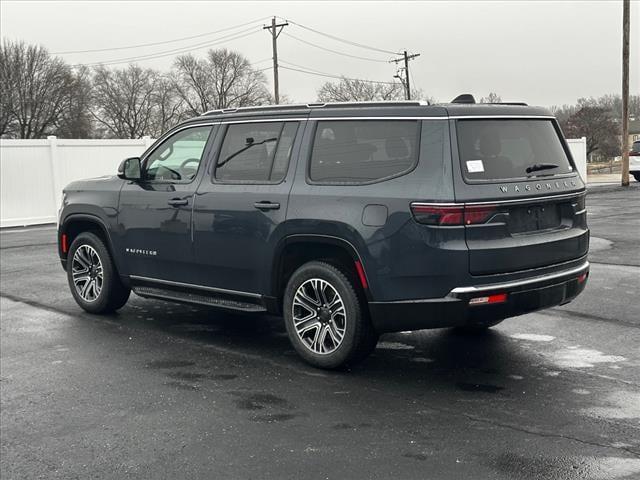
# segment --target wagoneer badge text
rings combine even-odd
[[[127,253],[139,255],[150,256],[157,256],[157,251],[153,250],[140,249],[136,248],[125,248],[125,252]]]
[[[559,181],[543,183],[537,183],[534,185],[528,184],[521,186],[517,184],[513,186],[512,190],[515,192],[526,191],[531,191],[534,189],[539,191],[544,190],[548,190],[566,188],[575,187],[577,183],[573,180],[568,181]],[[503,185],[499,187],[500,192],[507,193],[511,190],[509,185]]]

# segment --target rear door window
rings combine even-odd
[[[562,144],[559,134],[550,119],[474,119],[474,120],[457,120],[457,137],[462,171],[466,181],[483,181],[530,178],[544,176],[550,176],[571,173],[573,169]]]
[[[223,182],[242,183],[278,183],[284,179],[288,168],[292,148],[299,122],[257,122],[253,123],[232,124],[228,126],[221,148],[214,174],[215,179]]]
[[[316,183],[345,184],[366,184],[401,175],[413,169],[417,163],[420,128],[419,121],[390,120],[339,120],[335,121],[318,121],[313,146],[309,169],[309,179]]]

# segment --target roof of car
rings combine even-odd
[[[264,118],[285,118],[308,117],[312,118],[373,117],[453,117],[486,116],[552,116],[551,111],[541,107],[534,107],[521,103],[478,104],[474,103],[448,103],[431,105],[421,101],[396,101],[392,102],[354,102],[270,105],[211,110],[189,121],[216,120],[233,120],[241,118],[259,119]]]

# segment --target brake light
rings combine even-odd
[[[67,253],[68,251],[68,245],[67,234],[62,234],[61,237],[61,247],[62,253]]]
[[[577,278],[578,283],[583,283],[587,278],[588,274],[586,272],[582,274]]]
[[[467,206],[463,204],[434,204],[412,203],[411,210],[414,217],[419,223],[430,225],[443,226],[455,226],[481,224],[486,222],[496,211],[496,205]]]
[[[465,225],[480,224],[484,223],[494,215],[496,211],[496,205],[483,205],[481,206],[465,206],[464,213],[464,221]]]
[[[483,305],[490,304],[503,303],[507,301],[507,293],[498,293],[500,294],[495,294],[487,296],[480,297],[476,297],[469,300],[469,306],[476,305]]]
[[[414,203],[410,206],[415,219],[420,223],[431,225],[462,225],[464,212],[464,207],[461,205],[453,205],[421,204]]]

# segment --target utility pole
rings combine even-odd
[[[623,72],[622,79],[622,170],[621,186],[629,187],[629,151],[628,138],[629,116],[628,112],[629,100],[629,53],[630,43],[629,39],[630,25],[630,0],[623,0],[623,43],[622,68]]]
[[[410,80],[409,67],[409,61],[415,59],[421,55],[418,53],[409,55],[405,49],[401,58],[394,59],[389,62],[397,63],[404,62],[405,79],[403,83],[405,88],[405,96],[406,100],[411,100]],[[398,75],[394,76],[402,81],[402,78]]]
[[[272,21],[270,26],[263,26],[263,29],[270,30],[272,37],[273,63],[274,87],[274,96],[275,104],[279,104],[279,86],[278,67],[277,44],[277,39],[282,30],[285,26],[290,25],[286,22],[281,24],[277,24],[276,17],[272,17]]]

